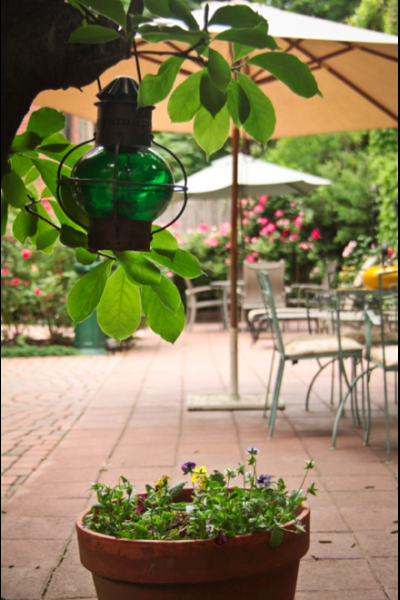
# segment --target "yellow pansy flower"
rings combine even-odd
[[[200,487],[205,488],[206,486],[206,480],[207,468],[203,466],[199,467],[194,468],[194,474],[192,477],[192,482],[196,484]]]

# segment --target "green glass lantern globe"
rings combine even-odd
[[[162,215],[170,203],[174,190],[174,179],[170,168],[166,161],[150,147],[152,139],[152,112],[154,107],[137,108],[138,83],[133,79],[126,77],[118,77],[98,94],[98,120],[96,126],[96,145],[79,159],[72,170],[71,179],[71,191],[75,201],[89,218],[89,248],[95,250],[125,250],[150,251],[151,229],[153,221]]]

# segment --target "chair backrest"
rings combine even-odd
[[[356,288],[361,287],[363,284],[363,277],[366,271],[368,270],[377,264],[379,260],[379,256],[370,256],[366,261],[361,268],[361,269],[357,275],[352,285]]]
[[[251,263],[245,262],[243,265],[244,286],[242,308],[245,310],[259,309],[264,307],[264,303],[257,280],[257,274],[262,271],[267,272],[269,276],[270,284],[272,288],[275,306],[286,306],[284,289],[285,275],[285,260],[278,262],[271,262]]]
[[[338,264],[337,261],[332,261],[334,262],[327,263],[325,274],[321,285],[325,289],[330,289],[332,286],[332,281],[333,277],[336,273]]]
[[[273,290],[269,274],[264,271],[258,271],[256,275],[261,297],[262,297],[263,303],[266,310],[270,328],[275,346],[281,354],[281,356],[285,356],[285,351],[278,319],[276,309]]]
[[[194,289],[194,287],[190,279],[188,279],[184,278],[184,280],[187,290],[191,290],[190,291]]]

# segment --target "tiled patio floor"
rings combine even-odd
[[[225,393],[229,382],[228,337],[213,325],[197,326],[193,334],[184,334],[173,348],[146,330],[140,332],[137,347],[128,354],[111,357],[79,357],[3,360],[2,517],[2,596],[7,600],[71,600],[96,598],[90,574],[80,566],[74,529],[75,516],[91,503],[87,482],[98,480],[115,484],[122,473],[136,484],[138,492],[162,473],[181,480],[180,465],[189,459],[219,470],[245,460],[244,447],[256,444],[260,449],[260,470],[286,478],[290,486],[299,485],[305,459],[313,458],[318,462],[314,478],[321,493],[312,501],[312,547],[301,568],[296,600],[390,600],[398,599],[397,564],[397,504],[397,408],[394,404],[394,382],[391,378],[392,443],[395,465],[386,465],[381,373],[374,374],[372,383],[374,407],[371,447],[363,447],[361,431],[353,427],[350,417],[342,420],[337,452],[329,450],[334,413],[330,403],[330,377],[328,372],[317,384],[308,415],[303,409],[307,384],[315,371],[315,363],[301,363],[286,370],[282,394],[286,410],[278,415],[275,438],[269,442],[267,424],[258,411],[189,413],[184,409],[188,393]],[[243,393],[261,393],[265,390],[272,347],[267,337],[251,349],[249,334],[240,334],[240,380]]]

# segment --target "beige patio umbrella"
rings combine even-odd
[[[346,25],[284,11],[268,6],[251,3],[250,7],[262,14],[269,21],[270,31],[284,52],[293,54],[309,65],[315,75],[324,98],[316,97],[310,100],[296,96],[284,85],[274,77],[254,66],[249,67],[247,73],[271,99],[277,112],[277,126],[273,138],[291,137],[325,133],[398,127],[398,37],[356,28]],[[237,161],[239,146],[239,131],[232,129],[234,162],[232,185],[232,258],[231,349],[232,360],[230,397],[238,400],[236,281],[236,243],[238,182]],[[95,83],[82,90],[48,91],[41,93],[34,103],[55,108],[92,121],[96,121],[96,109],[94,105],[98,89]],[[138,49],[141,54],[142,76],[149,73],[156,74],[164,58],[150,53],[163,51],[167,53],[182,50],[186,47],[178,43],[167,42],[155,45],[139,40]],[[171,124],[167,111],[167,100],[159,105],[154,113],[154,129],[158,131],[192,133],[192,124]],[[117,76],[136,76],[134,61],[123,61],[100,77],[103,87]],[[186,61],[178,79],[177,84],[200,68],[194,63]],[[217,42],[214,47],[229,59],[230,49],[228,44]],[[224,4],[219,2],[210,2],[210,16]],[[203,12],[195,10],[194,15],[202,27],[203,21]],[[232,1],[225,4],[248,4],[244,1]],[[212,27],[211,31],[220,32],[224,27]]]

